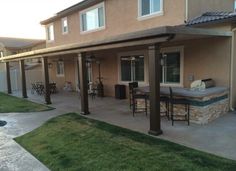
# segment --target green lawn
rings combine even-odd
[[[166,141],[158,139],[142,134],[94,120],[88,119],[73,113],[71,113],[53,119],[49,121],[41,127],[21,137],[16,138],[15,140],[42,162],[51,170],[71,170],[94,171],[119,171],[123,170],[132,171],[152,171],[156,170],[165,171],[171,170],[188,171],[221,171],[219,170],[231,171],[236,170],[236,162],[231,160],[226,159],[195,150],[176,144]]]
[[[21,112],[37,112],[42,111],[51,110],[52,108],[45,105],[43,105],[35,103],[29,101],[24,99],[11,96],[8,95],[3,93],[0,93],[0,113],[4,113]]]

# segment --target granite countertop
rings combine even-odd
[[[219,94],[221,94],[229,90],[228,89],[227,87],[214,87],[203,90],[192,90],[188,88],[172,87],[173,95],[178,96],[187,97],[198,98],[202,98],[208,96]],[[160,91],[161,95],[168,95],[170,94],[169,89],[169,87],[161,87]],[[148,86],[144,87],[140,87],[135,90],[137,90],[141,92],[148,93],[150,93],[150,87]]]

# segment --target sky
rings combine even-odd
[[[1,21],[0,28],[0,37],[11,37],[26,38],[41,39],[45,39],[45,31],[44,27],[40,25],[40,21],[41,21],[53,16],[56,13],[81,1],[83,0],[1,0],[0,21]]]

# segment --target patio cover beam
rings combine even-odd
[[[22,94],[23,98],[28,98],[27,93],[26,82],[25,69],[25,65],[24,60],[20,60],[19,65],[20,63],[20,73],[21,77],[22,89]]]
[[[50,91],[49,78],[48,63],[48,57],[45,57],[43,58],[42,59],[43,76],[44,80],[45,94],[45,103],[48,104],[52,104],[51,102]]]
[[[88,84],[87,77],[86,60],[86,53],[80,53],[78,54],[79,72],[79,82],[81,101],[81,113],[82,115],[86,115],[90,114],[89,110],[88,97]]]
[[[6,74],[7,88],[8,94],[12,94],[11,82],[10,73],[10,66],[9,62],[7,62],[5,63],[6,67]]]
[[[93,51],[116,48],[130,46],[145,45],[152,44],[155,42],[159,42],[166,41],[170,35],[184,35],[189,36],[187,35],[204,36],[210,36],[231,37],[233,32],[229,31],[221,31],[210,29],[193,28],[189,27],[181,26],[166,26],[162,27],[153,28],[148,30],[139,31],[116,36],[98,41],[94,41],[86,43],[77,43],[65,45],[49,48],[32,51],[5,57],[3,57],[1,61],[3,62],[23,59],[30,58],[36,58],[44,56],[53,56],[67,54],[71,54],[75,53],[76,54],[82,52]]]
[[[161,125],[160,105],[160,61],[161,55],[160,50],[160,46],[158,43],[148,47],[149,53],[149,78],[150,92],[149,96],[150,100],[150,127],[149,134],[157,136],[158,135],[162,134]]]

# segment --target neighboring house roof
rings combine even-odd
[[[235,20],[236,22],[236,12],[207,12],[203,14],[202,15],[195,18],[191,20],[186,23],[187,26],[193,25],[206,23],[213,22],[217,22],[231,20]]]
[[[0,42],[4,47],[11,48],[25,48],[36,45],[42,43],[46,42],[44,41],[46,40],[36,39],[29,39],[17,38],[1,37],[0,38]]]
[[[56,15],[52,17],[40,22],[42,25],[46,25],[54,21],[59,18],[61,18],[67,16],[67,15],[77,11],[79,11],[95,4],[99,2],[101,2],[104,0],[83,0],[83,1],[76,4],[59,12],[55,14]]]

